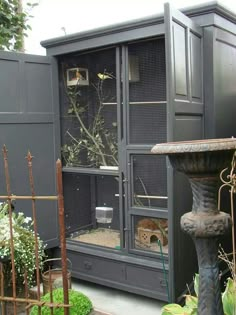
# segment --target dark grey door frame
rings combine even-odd
[[[166,55],[167,89],[167,141],[178,141],[178,132],[176,123],[176,119],[182,115],[198,115],[203,116],[203,102],[202,63],[201,66],[201,85],[198,100],[194,99],[192,87],[191,65],[192,51],[191,33],[201,41],[200,48],[202,54],[202,42],[203,32],[202,28],[197,25],[188,17],[179,11],[172,8],[168,2],[164,6],[165,41]],[[169,294],[171,300],[176,300],[176,295],[175,282],[176,272],[175,257],[177,257],[177,244],[174,244],[175,240],[175,224],[179,224],[175,217],[175,185],[174,172],[168,160],[167,167],[168,215],[168,224],[170,233],[168,233],[169,245],[169,281],[172,285],[169,286],[170,290]]]

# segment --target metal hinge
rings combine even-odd
[[[125,233],[126,231],[130,231],[132,229],[128,228],[124,228]]]

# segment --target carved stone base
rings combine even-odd
[[[184,231],[193,237],[214,237],[224,235],[228,231],[231,226],[232,222],[231,218],[229,214],[223,212],[219,212],[214,214],[210,212],[209,214],[201,212],[196,213],[192,212],[184,214],[181,218],[181,227],[183,231]]]
[[[224,314],[223,310],[221,293],[219,279],[219,275],[218,258],[217,260],[218,252],[218,238],[211,237],[213,238],[194,238],[195,247],[197,252],[199,269],[199,301],[201,301],[198,306],[198,314],[205,315],[222,315]]]

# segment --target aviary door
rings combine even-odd
[[[127,227],[126,232],[129,252],[133,254],[155,258],[165,257],[166,260],[168,256],[168,232],[167,185],[166,160],[165,157],[155,156],[151,154],[151,148],[158,142],[167,142],[167,119],[166,86],[165,43],[164,35],[159,37],[143,40],[129,44],[125,47],[126,73],[125,79],[126,85],[125,111],[126,119],[126,149],[127,171],[127,186],[126,201]]]
[[[191,140],[202,139],[204,135],[204,121],[203,78],[203,33],[202,28],[197,25],[189,18],[179,11],[174,9],[168,4],[166,4],[164,13],[165,29],[166,63],[167,111],[167,141]],[[172,285],[170,287],[170,296],[173,301],[181,294],[181,288],[192,281],[193,272],[197,267],[196,257],[194,247],[190,238],[180,230],[180,219],[183,213],[191,209],[192,205],[192,196],[189,185],[186,178],[177,172],[174,172],[167,161],[168,229],[169,253],[168,261],[169,265],[169,281]]]
[[[58,99],[57,66],[53,58],[42,56],[37,56],[7,52],[0,52],[0,148],[5,144],[8,150],[9,165],[10,169],[11,190],[12,194],[21,195],[31,195],[30,190],[26,157],[28,150],[30,150],[33,157],[33,170],[35,185],[35,191],[36,195],[56,195],[55,164],[60,152],[59,146],[56,141],[58,112]],[[58,245],[58,226],[57,203],[54,201],[38,201],[36,205],[38,229],[42,239],[47,243],[48,247],[53,247]],[[16,200],[15,205],[16,211],[24,212],[27,216],[32,216],[31,211],[31,201]],[[4,194],[6,189],[4,176],[3,163],[1,163],[0,174],[0,191]]]

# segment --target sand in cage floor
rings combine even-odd
[[[77,240],[81,242],[86,243],[102,246],[113,248],[115,248],[120,245],[120,232],[115,230],[110,229],[98,228],[99,229],[94,229],[86,232],[73,238],[73,240]]]
[[[85,233],[73,237],[73,240],[77,240],[80,242],[96,245],[101,246],[117,249],[119,249],[120,245],[120,232],[112,229],[98,228],[99,229],[94,229],[89,231],[83,232]],[[156,251],[160,251],[160,249],[157,243],[155,242],[156,243],[145,244],[140,242],[136,236],[135,243],[135,248],[138,248],[146,250]],[[163,253],[168,253],[168,244],[164,246],[162,248]]]

